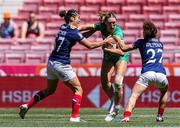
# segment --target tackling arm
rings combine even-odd
[[[122,50],[123,51],[125,52],[130,51],[135,49],[137,48],[134,48],[133,44],[125,44],[123,40],[122,40],[118,37],[117,36],[113,36],[113,39],[117,42],[119,43],[117,43],[118,45]]]

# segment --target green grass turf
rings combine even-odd
[[[153,108],[140,109],[140,108],[135,109],[133,114],[129,123],[125,123],[105,122],[104,119],[107,111],[103,109],[82,108],[80,111],[80,117],[87,122],[73,123],[69,122],[68,119],[70,115],[71,111],[71,109],[65,109],[61,108],[57,109],[34,108],[30,110],[29,110],[27,114],[25,119],[20,119],[19,114],[18,116],[19,109],[0,109],[0,127],[180,127],[180,109],[176,108],[170,108],[166,109],[165,115],[164,122],[156,122],[155,119],[157,109]],[[118,119],[122,114],[122,110],[120,114],[121,115],[118,115],[116,119]]]

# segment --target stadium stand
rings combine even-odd
[[[2,9],[0,12],[0,18],[2,15],[3,11],[12,9],[11,14],[13,14],[13,20],[18,24],[19,30],[23,22],[27,20],[29,12],[35,12],[39,21],[41,21],[45,24],[46,28],[45,35],[45,39],[36,41],[38,45],[33,46],[32,40],[18,40],[18,46],[14,46],[11,40],[4,40],[0,39],[0,63],[6,64],[10,62],[17,63],[33,63],[29,61],[25,61],[27,56],[26,54],[33,52],[35,54],[43,53],[42,54],[44,58],[43,61],[39,60],[35,62],[45,63],[49,54],[53,47],[54,42],[54,38],[58,30],[59,25],[65,22],[58,16],[59,10],[65,10],[73,8],[79,11],[80,13],[82,23],[93,23],[98,21],[98,17],[96,14],[100,11],[112,11],[116,13],[117,19],[117,23],[121,26],[124,31],[125,38],[125,42],[130,43],[134,42],[137,38],[142,37],[142,24],[144,20],[148,19],[153,21],[157,26],[159,30],[158,36],[163,43],[164,41],[165,55],[165,63],[179,63],[179,56],[180,47],[178,47],[180,39],[180,15],[179,17],[180,10],[179,6],[180,2],[179,0],[17,0],[11,3],[10,0],[2,0],[0,6]],[[89,50],[78,44],[72,49],[74,51],[71,57],[74,64],[79,63],[94,63],[99,62],[102,51],[101,48],[95,49],[93,55]],[[140,55],[136,52],[132,52],[130,56],[131,63],[141,63],[139,60]],[[101,33],[96,33],[89,38],[92,40],[101,40]],[[18,55],[12,55],[8,51],[12,51],[18,54]],[[18,61],[13,61],[16,57]],[[24,55],[19,55],[21,52]],[[100,57],[94,56],[96,55]]]
[[[101,64],[102,62],[103,57],[102,53],[100,54],[94,53],[96,52],[92,53],[91,52],[87,53],[87,63],[92,64]]]

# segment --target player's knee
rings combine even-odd
[[[118,75],[116,75],[115,78],[114,84],[115,92],[119,92],[120,90],[120,93],[124,93],[122,91],[123,77]]]
[[[108,91],[111,89],[111,83],[109,82],[102,82],[102,86],[103,90]]]

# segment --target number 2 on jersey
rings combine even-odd
[[[147,52],[147,54],[151,54],[150,59],[146,62],[149,63],[155,63],[156,60],[155,55],[158,54],[162,54],[163,50],[162,52],[162,49],[158,49],[156,52],[154,49],[148,49]],[[162,63],[162,55],[158,62],[161,63]]]

